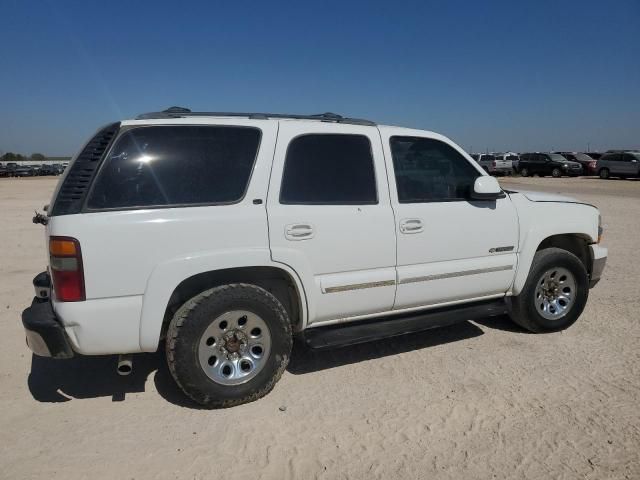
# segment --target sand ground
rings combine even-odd
[[[296,346],[289,369],[271,394],[256,402],[227,410],[203,411],[184,399],[171,380],[160,354],[137,355],[132,376],[124,378],[115,375],[115,356],[56,361],[33,357],[25,345],[19,314],[32,298],[31,278],[46,264],[42,227],[31,224],[32,211],[48,202],[56,180],[37,177],[33,179],[0,179],[0,478],[177,479],[423,478],[640,479],[640,181],[603,181],[596,179],[508,179],[501,182],[507,187],[567,193],[599,206],[606,226],[605,243],[611,251],[603,280],[592,292],[584,314],[571,329],[558,334],[530,335],[503,318],[471,322],[407,337],[319,353]]]

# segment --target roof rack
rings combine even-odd
[[[228,112],[193,112],[187,108],[174,106],[160,112],[154,112],[141,114],[136,117],[137,120],[150,119],[163,119],[193,117],[246,117],[250,119],[291,119],[314,120],[329,122],[371,126],[376,126],[375,122],[363,119],[344,117],[334,113],[328,112],[320,114],[308,115],[273,113],[250,113]]]

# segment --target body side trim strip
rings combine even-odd
[[[323,289],[323,293],[335,293],[347,291],[364,289],[396,285],[396,280],[385,280],[387,281],[367,282],[369,283],[351,284],[345,285],[332,287],[328,287]]]
[[[417,283],[420,282],[444,279],[472,275],[495,272],[511,270],[513,269],[513,265],[507,265],[505,266],[493,267],[480,269],[468,270],[464,271],[440,274],[431,275],[415,277],[411,277],[400,280],[399,284]]]

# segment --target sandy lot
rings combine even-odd
[[[528,335],[503,318],[470,322],[406,337],[318,354],[297,346],[289,368],[271,395],[256,402],[227,410],[204,411],[185,400],[171,381],[161,354],[137,355],[132,376],[123,379],[115,374],[115,357],[85,358],[57,362],[32,356],[25,345],[19,314],[32,298],[31,279],[46,263],[42,227],[31,224],[32,211],[47,203],[56,180],[36,178],[0,180],[0,478],[180,479],[397,478],[591,478],[640,478],[640,247],[640,181],[603,181],[596,179],[509,179],[502,182],[506,187],[567,193],[600,206],[606,225],[605,243],[611,251],[604,278],[593,291],[582,318],[566,332],[546,335]]]

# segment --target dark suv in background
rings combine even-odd
[[[606,179],[612,176],[623,178],[632,177],[640,177],[640,152],[634,151],[626,152],[614,152],[604,154],[597,162],[596,170],[600,178]]]
[[[583,174],[588,175],[596,175],[596,159],[593,158],[588,154],[577,152],[553,152],[561,155],[570,161],[580,163],[583,168]]]
[[[518,172],[524,177],[536,174],[543,176],[550,175],[557,178],[564,175],[573,176],[577,176],[582,175],[583,169],[580,163],[570,161],[561,155],[556,153],[537,153],[525,153],[520,155],[520,159],[518,167]]]

